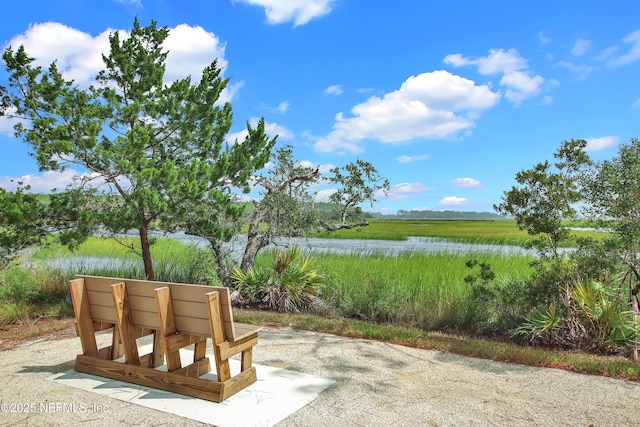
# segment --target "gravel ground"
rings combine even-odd
[[[260,343],[254,350],[254,363],[289,369],[335,380],[335,384],[308,405],[281,422],[278,426],[606,426],[640,426],[637,406],[640,401],[640,384],[601,377],[577,374],[559,370],[526,367],[383,343],[280,328],[266,328],[260,335]],[[52,375],[72,368],[75,355],[81,351],[80,340],[63,336],[56,339],[46,338],[24,343],[10,350],[0,351],[0,426],[30,425],[37,426],[89,425],[94,426],[197,426],[201,423],[62,385],[46,379]],[[101,335],[98,343],[104,346],[109,336]]]

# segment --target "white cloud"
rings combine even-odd
[[[207,31],[199,26],[190,26],[186,24],[180,24],[170,30],[168,37],[163,44],[163,48],[169,51],[166,62],[165,82],[171,82],[192,75],[192,81],[199,81],[202,70],[217,58],[217,66],[223,70],[227,67],[228,63],[224,56],[226,45],[213,33]]]
[[[332,85],[328,87],[324,90],[325,95],[326,94],[335,95],[341,95],[343,92],[341,85]]]
[[[469,203],[469,199],[455,196],[450,196],[443,198],[438,204],[438,206],[442,207],[449,206],[459,206],[464,205]]]
[[[510,49],[506,51],[503,49],[491,49],[488,56],[471,59],[467,58],[460,54],[452,54],[448,55],[444,58],[443,62],[457,67],[469,65],[474,65],[478,67],[478,72],[483,75],[504,74],[499,84],[505,87],[505,97],[518,106],[522,101],[537,96],[541,90],[544,80],[540,75],[531,75],[528,63],[526,59],[522,58],[516,49]]]
[[[276,108],[276,110],[282,113],[286,112],[288,110],[289,106],[290,105],[288,101],[282,101]]]
[[[450,181],[451,185],[457,188],[478,188],[482,187],[482,186],[481,182],[473,178],[466,177],[464,178],[456,178]]]
[[[402,200],[414,198],[418,196],[423,193],[432,190],[428,187],[419,182],[414,183],[402,183],[391,186],[387,194],[387,198],[391,200]]]
[[[588,50],[591,44],[592,43],[588,40],[582,39],[577,39],[575,42],[573,47],[571,51],[572,55],[577,56],[581,56],[585,54]]]
[[[129,4],[134,6],[137,8],[142,8],[142,0],[115,0],[119,3],[125,4]]]
[[[416,138],[444,138],[474,127],[479,112],[496,105],[499,99],[499,94],[492,92],[488,85],[477,86],[475,82],[441,70],[409,77],[398,90],[385,94],[382,98],[375,96],[351,108],[352,117],[344,117],[342,113],[337,114],[334,130],[325,137],[317,140],[314,147],[318,151],[327,152],[342,148],[354,152],[361,151],[358,142],[370,138],[385,143],[394,143],[406,141]]]
[[[550,37],[546,36],[544,32],[542,31],[541,30],[538,34],[538,37],[540,45],[542,45],[550,43],[552,39]]]
[[[336,167],[332,164],[327,164],[319,165],[310,161],[306,160],[305,160],[298,162],[301,167],[309,168],[313,169],[318,168],[320,173],[326,173]]]
[[[315,193],[314,197],[314,201],[319,202],[327,202],[330,200],[330,196],[338,191],[335,188],[333,189],[327,189],[321,190]]]
[[[583,79],[593,72],[598,70],[598,66],[577,65],[569,61],[563,60],[559,61],[557,65],[568,69],[578,74],[580,79]]]
[[[305,24],[312,20],[323,16],[331,12],[332,7],[336,0],[234,0],[236,1],[259,6],[265,8],[265,13],[268,23],[273,24],[278,24],[286,22],[294,22],[294,27]]]
[[[373,88],[366,87],[364,88],[358,88],[356,91],[361,94],[371,93],[372,92],[376,90]]]
[[[46,68],[56,59],[58,68],[66,79],[73,79],[81,86],[88,86],[98,72],[104,65],[101,54],[109,51],[109,34],[115,30],[108,29],[95,36],[83,32],[56,22],[47,22],[32,25],[25,33],[13,37],[6,45],[11,46],[16,50],[20,45],[24,45],[26,52],[35,59],[35,64]],[[121,32],[121,37],[126,35]]]
[[[86,87],[93,82],[96,75],[104,66],[101,55],[109,53],[109,34],[115,31],[119,32],[121,39],[128,37],[128,31],[108,29],[94,36],[56,22],[46,22],[32,25],[25,33],[13,37],[7,44],[12,46],[14,50],[23,44],[28,54],[36,59],[35,63],[45,68],[55,60],[65,79],[73,79],[80,87]],[[165,84],[191,75],[194,82],[199,80],[203,68],[217,58],[217,66],[224,70],[228,64],[224,56],[226,46],[214,33],[208,32],[199,26],[192,27],[183,23],[171,29],[169,34],[162,47],[169,51],[166,61]],[[231,99],[242,83],[238,82],[226,88],[221,95],[219,102],[224,102]]]
[[[73,169],[69,168],[62,171],[47,171],[40,174],[29,174],[19,177],[9,177],[7,176],[0,178],[0,187],[13,192],[16,188],[19,181],[25,186],[29,184],[32,192],[39,193],[48,193],[55,189],[59,190],[63,190],[70,184],[82,179],[94,181],[90,184],[95,187],[105,184],[104,180],[96,178],[96,174],[81,173]]]
[[[413,156],[403,155],[396,158],[397,161],[401,163],[408,163],[416,161],[425,160],[430,158],[431,156],[428,154],[420,154],[422,155],[417,155]]]
[[[634,103],[632,106],[632,107],[636,108],[640,107],[640,98],[638,98]]]
[[[25,126],[29,121],[20,118],[12,117],[12,115],[16,114],[16,107],[10,106],[5,110],[4,115],[0,115],[0,135],[12,137],[14,136],[14,126],[19,123],[23,123]]]
[[[289,140],[293,138],[294,136],[292,132],[286,128],[276,123],[265,122],[265,133],[271,138],[277,135],[279,139]],[[228,143],[232,144],[236,142],[236,141],[241,142],[248,136],[248,132],[246,128],[240,131],[228,134],[225,139]],[[254,117],[249,120],[251,127],[255,129],[259,122],[259,118]]]
[[[611,66],[617,66],[626,65],[640,60],[640,30],[636,30],[623,38],[622,41],[627,44],[630,45],[627,51],[621,55],[617,57],[610,59],[608,63]],[[614,50],[614,47],[611,47],[610,50]]]
[[[605,137],[591,138],[584,138],[587,142],[587,147],[586,145],[585,151],[589,152],[593,152],[605,150],[615,145],[619,142],[619,138],[615,136],[603,136]]]

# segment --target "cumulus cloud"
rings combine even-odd
[[[491,49],[488,56],[472,59],[465,57],[461,54],[453,54],[447,55],[442,62],[458,67],[472,65],[478,66],[478,73],[485,75],[502,74],[502,78],[499,85],[505,88],[505,92],[504,96],[518,106],[524,100],[537,96],[540,92],[545,79],[539,75],[532,75],[527,60],[520,56],[516,49]]]
[[[294,27],[303,25],[314,19],[324,16],[331,12],[332,7],[336,0],[235,0],[235,1],[263,7],[265,10],[265,15],[269,24],[279,24],[287,22],[293,22]]]
[[[421,194],[431,190],[431,188],[419,182],[413,183],[402,183],[391,186],[387,194],[387,198],[391,200],[404,200],[414,198],[420,196]]]
[[[396,158],[397,161],[401,163],[409,163],[417,161],[429,159],[431,156],[428,154],[422,154],[418,155],[410,156],[406,155],[402,155]]]
[[[326,94],[335,95],[341,95],[343,92],[341,85],[332,85],[328,87],[324,90],[325,95]]]
[[[98,187],[105,184],[104,180],[98,177],[97,173],[82,173],[73,169],[69,168],[62,171],[47,171],[40,174],[29,174],[18,177],[0,177],[0,187],[13,192],[17,187],[18,183],[22,183],[23,186],[30,186],[32,192],[39,193],[48,193],[55,189],[60,190],[65,189],[68,185],[81,180],[87,181],[91,186]],[[129,185],[122,180],[123,185]]]
[[[458,206],[465,205],[469,203],[469,199],[456,196],[450,196],[443,198],[438,204],[438,206],[443,207],[454,206]]]
[[[443,70],[439,70],[409,77],[398,90],[386,94],[382,97],[375,96],[351,108],[352,117],[345,117],[341,112],[336,115],[334,129],[326,136],[317,140],[314,147],[317,151],[329,152],[338,149],[344,149],[354,152],[363,151],[358,145],[361,140],[372,139],[385,143],[396,143],[418,138],[445,138],[473,127],[480,112],[496,105],[499,99],[499,94],[492,92],[488,85],[477,86],[474,82]]]
[[[605,137],[589,138],[584,138],[587,142],[587,147],[586,145],[585,151],[590,152],[595,152],[605,150],[619,143],[619,138],[616,136],[603,136]]]
[[[265,132],[268,136],[272,138],[276,136],[280,139],[288,140],[293,138],[294,134],[286,128],[276,123],[265,122]],[[241,142],[248,136],[248,132],[246,128],[240,131],[228,134],[225,139],[228,143],[232,144],[236,142],[236,141]],[[249,120],[251,127],[255,129],[259,122],[259,118],[254,117]]]
[[[451,185],[457,188],[478,188],[482,187],[482,186],[481,182],[473,178],[466,177],[464,178],[456,178],[450,181]]]
[[[282,113],[286,112],[288,110],[289,106],[290,105],[288,101],[282,101],[276,108],[276,110]]]
[[[102,54],[109,53],[109,34],[117,31],[122,39],[128,37],[128,31],[108,29],[94,36],[57,22],[46,22],[33,25],[25,32],[12,38],[7,44],[16,48],[23,44],[28,54],[36,59],[36,64],[45,68],[55,60],[65,79],[72,79],[81,87],[86,87],[92,83],[99,70],[103,68]],[[191,75],[193,80],[198,82],[203,68],[217,58],[217,66],[224,70],[228,64],[224,56],[226,45],[214,33],[208,32],[199,26],[181,24],[171,29],[169,34],[162,47],[169,51],[166,61],[165,84],[177,80]],[[242,83],[240,82],[227,88],[219,101],[224,102],[231,99]]]
[[[581,56],[585,54],[588,50],[591,44],[592,43],[588,40],[582,39],[577,39],[575,42],[573,47],[571,51],[572,55],[577,56]]]
[[[614,53],[619,50],[617,46],[611,47],[602,53],[602,55],[606,55],[610,57],[607,65],[614,66],[628,65],[640,60],[640,30],[636,30],[623,38],[622,42],[629,46],[624,53],[618,56],[613,56]]]

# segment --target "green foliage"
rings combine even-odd
[[[315,257],[326,273],[327,285],[320,296],[341,316],[419,327],[426,330],[442,329],[463,331],[473,333],[484,332],[485,326],[478,323],[493,316],[492,312],[486,313],[490,308],[471,297],[472,290],[464,278],[468,276],[467,255],[443,253],[430,254],[406,252],[396,255],[363,252],[348,255],[320,254]],[[480,263],[490,264],[496,278],[489,285],[507,288],[507,283],[523,281],[530,273],[531,258],[484,253],[477,253],[472,256]]]
[[[36,66],[23,47],[7,48],[3,56],[9,79],[2,113],[24,119],[15,128],[16,134],[32,147],[41,170],[58,170],[70,164],[88,174],[71,190],[84,193],[90,204],[80,203],[81,193],[62,196],[51,202],[68,215],[55,217],[62,220],[61,228],[72,232],[66,235],[69,243],[76,244],[99,223],[113,234],[132,229],[139,231],[146,278],[153,280],[154,276],[148,232],[157,223],[173,226],[183,223],[192,206],[206,200],[216,204],[217,211],[224,211],[230,202],[228,194],[232,187],[247,189],[250,175],[265,164],[275,141],[267,138],[262,120],[255,130],[250,128],[246,139],[230,146],[224,141],[232,123],[231,105],[217,103],[228,82],[214,61],[202,71],[199,81],[193,83],[190,77],[168,83],[164,81],[166,54],[162,46],[170,31],[166,28],[158,28],[153,20],[148,27],[141,27],[136,19],[129,37],[121,39],[118,31],[110,34],[110,53],[103,56],[104,68],[96,77],[97,86],[84,89],[64,79],[54,62],[45,70]],[[89,180],[100,186],[101,197],[95,195]]]
[[[0,283],[0,301],[19,303],[34,303],[41,299],[41,294],[39,284],[30,271],[16,264],[12,264],[2,271],[2,280]]]
[[[635,341],[637,335],[634,324],[633,312],[628,309],[626,299],[620,296],[616,291],[600,282],[581,282],[568,289],[564,297],[564,306],[554,303],[548,306],[539,308],[530,315],[516,334],[524,336],[531,342],[560,347],[598,353],[614,353],[631,346]]]
[[[0,188],[0,268],[4,267],[16,255],[18,251],[41,241],[45,237],[44,223],[44,206],[36,196],[25,192],[30,188],[19,186],[15,192],[10,192]]]
[[[324,277],[320,274],[318,266],[310,257],[302,253],[298,247],[287,250],[274,252],[272,265],[266,268],[258,267],[245,271],[235,268],[231,274],[232,282],[240,291],[250,304],[263,304],[278,311],[291,311],[296,312],[302,309],[318,309],[322,307],[318,294],[325,282]]]
[[[582,199],[579,183],[579,174],[583,167],[590,164],[590,160],[583,150],[586,146],[586,140],[572,140],[563,142],[554,156],[557,160],[553,166],[547,161],[539,163],[529,170],[521,171],[516,174],[516,180],[520,186],[515,186],[509,191],[504,194],[502,203],[493,207],[501,214],[513,216],[521,230],[525,230],[532,236],[541,236],[543,237],[532,241],[532,245],[538,249],[542,254],[549,252],[553,256],[557,258],[559,243],[569,237],[569,230],[563,226],[563,220],[574,217],[576,213],[574,205]]]

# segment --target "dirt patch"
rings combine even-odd
[[[23,343],[37,338],[42,339],[59,339],[77,336],[74,325],[74,319],[40,318],[26,324],[16,324],[0,326],[0,351],[10,350]]]

